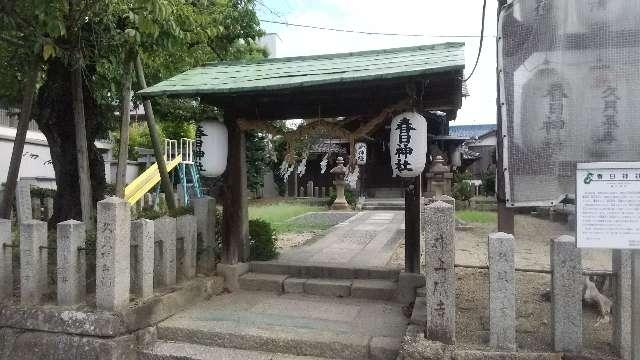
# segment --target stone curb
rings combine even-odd
[[[195,279],[187,283],[182,284],[173,292],[153,297],[136,306],[131,306],[123,312],[89,311],[84,311],[66,307],[51,306],[45,307],[33,307],[14,305],[5,305],[0,307],[0,328],[4,327],[32,331],[40,331],[100,337],[117,337],[151,326],[200,301],[208,296],[222,291],[222,279],[218,277]]]

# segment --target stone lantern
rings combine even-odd
[[[350,209],[345,197],[344,192],[346,183],[345,178],[348,171],[347,167],[344,166],[344,161],[342,157],[338,157],[336,162],[337,166],[330,170],[330,173],[334,175],[334,179],[333,183],[336,188],[336,199],[331,207],[332,210],[346,210]]]
[[[427,181],[426,191],[430,197],[434,197],[439,198],[443,195],[451,195],[453,174],[450,170],[449,166],[445,165],[445,159],[438,154],[433,161],[429,169],[429,172],[425,174]]]

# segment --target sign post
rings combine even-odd
[[[631,341],[632,359],[640,360],[640,162],[601,162],[599,163],[578,163],[576,173],[576,203],[577,225],[576,241],[579,248],[632,249],[631,300],[632,304],[631,325]]]

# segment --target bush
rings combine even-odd
[[[481,178],[482,182],[481,191],[485,196],[490,196],[495,195],[496,177],[496,176],[495,172],[493,172],[483,171],[481,174]]]
[[[471,174],[467,171],[463,172],[457,173],[454,174],[454,182],[452,191],[453,193],[453,197],[458,201],[464,202],[468,202],[475,194],[475,190],[473,185],[467,180],[471,180]]]
[[[358,197],[355,191],[349,189],[345,189],[345,198],[348,204],[353,208],[357,205]],[[330,189],[329,195],[329,199],[326,204],[330,207],[335,202],[337,195],[335,190],[332,186]]]
[[[260,219],[249,220],[250,255],[251,260],[265,261],[273,259],[278,255],[276,247],[277,245],[277,238],[273,229],[272,228],[270,223]]]

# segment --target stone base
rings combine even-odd
[[[217,273],[224,277],[224,288],[229,291],[232,292],[236,291],[240,289],[239,277],[250,271],[249,270],[249,263],[224,264],[220,263],[217,266]]]
[[[331,208],[331,210],[351,210],[350,206],[349,205],[346,201],[342,202],[340,202],[336,200],[332,205]]]
[[[426,281],[424,275],[417,273],[412,273],[400,272],[398,280],[398,302],[407,305],[412,302],[416,299],[416,291],[417,289],[425,286]]]

